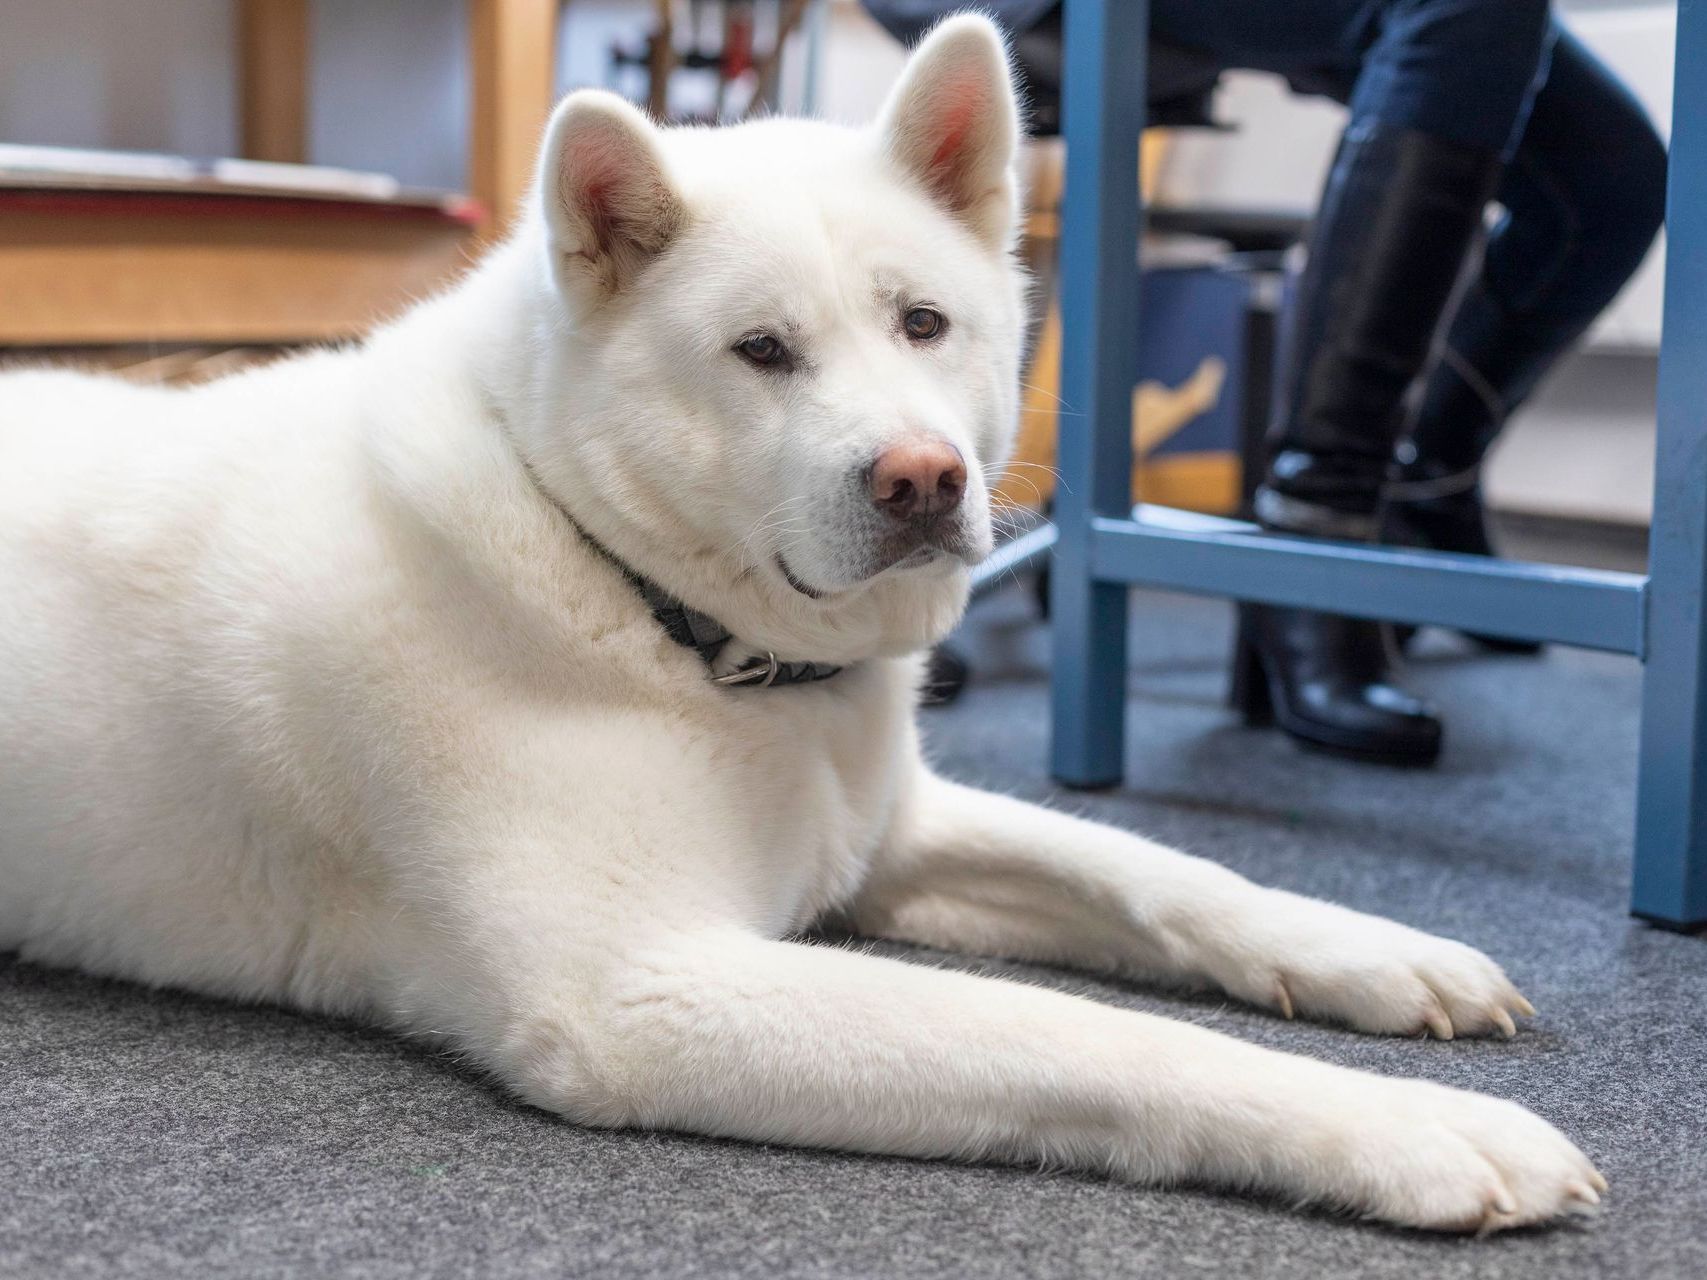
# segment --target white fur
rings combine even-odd
[[[917,652],[951,627],[965,602],[965,565],[990,545],[986,474],[1005,454],[1015,417],[1022,284],[1012,264],[1014,107],[998,37],[982,19],[959,18],[931,37],[878,128],[859,131],[781,120],[716,131],[659,131],[606,95],[570,97],[549,131],[538,200],[515,234],[460,284],[350,350],[312,354],[184,392],[55,372],[0,378],[0,944],[39,962],[373,1019],[456,1048],[528,1100],[587,1124],[649,1126],[917,1156],[1065,1163],[1140,1181],[1214,1180],[1424,1227],[1463,1229],[1545,1220],[1594,1200],[1600,1176],[1563,1136],[1518,1106],[1418,1082],[1375,1078],[1049,991],[785,940],[828,915],[873,934],[1222,988],[1243,999],[1390,1034],[1507,1032],[1521,999],[1495,964],[1467,947],[1277,891],[1130,835],[938,780],[922,763],[912,723]],[[761,691],[713,687],[698,656],[668,641],[626,581],[572,529],[565,512],[631,564],[733,628],[737,650],[851,664],[831,682]],[[857,481],[863,461],[888,442],[935,436],[961,449],[969,468],[964,520],[917,554],[896,554]],[[788,332],[801,360],[785,375],[753,368],[730,348],[758,329]],[[950,318],[944,338],[920,347],[897,331],[897,309],[925,298]],[[789,586],[777,556],[823,599]]]

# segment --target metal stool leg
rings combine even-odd
[[[1673,927],[1707,923],[1707,8],[1683,4],[1679,10],[1667,221],[1669,239],[1660,374],[1655,498],[1650,546],[1650,569],[1632,909],[1636,914]]]
[[[1139,228],[1138,141],[1146,116],[1144,75],[1148,17],[1148,0],[1066,0],[1064,130],[1068,148],[1060,275],[1064,338],[1056,521],[1059,531],[1051,583],[1053,736],[1052,771],[1062,783],[1086,787],[1112,785],[1123,775],[1128,587],[1094,579],[1091,558],[1091,520],[1096,516],[1124,517],[1131,509],[1131,398],[1137,360],[1139,280],[1135,245]]]

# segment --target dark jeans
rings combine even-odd
[[[1489,238],[1481,270],[1466,292],[1447,334],[1452,355],[1430,374],[1415,429],[1418,443],[1471,465],[1510,409],[1523,399],[1558,355],[1586,329],[1638,267],[1663,218],[1667,157],[1642,108],[1615,77],[1552,19],[1546,0],[1151,0],[1152,40],[1201,60],[1210,69],[1249,69],[1280,73],[1299,91],[1332,97],[1350,107],[1352,129],[1370,121],[1428,132],[1462,144],[1498,152],[1509,161],[1497,196],[1502,212]],[[929,15],[962,7],[925,0],[866,0],[869,8],[898,32],[916,32]],[[1019,20],[1037,21],[1039,0],[998,0],[983,7]]]
[[[1493,435],[1563,350],[1578,338],[1638,268],[1664,216],[1666,151],[1643,110],[1611,72],[1551,18],[1546,0],[1293,0],[1273,4],[1234,0],[1152,0],[1153,37],[1204,54],[1220,66],[1278,72],[1300,90],[1326,95],[1349,106],[1352,130],[1369,121],[1431,133],[1459,143],[1499,152],[1509,160],[1496,197],[1502,210],[1488,239],[1481,270],[1468,287],[1447,332],[1448,357],[1428,376],[1412,439],[1439,472],[1474,466]]]
[[[1433,134],[1470,146],[1509,155],[1521,134],[1537,89],[1546,77],[1557,33],[1544,0],[1239,0],[1151,0],[1151,25],[1154,40],[1202,54],[1219,67],[1271,71],[1285,76],[1298,90],[1329,96],[1350,106],[1353,127],[1366,120]]]

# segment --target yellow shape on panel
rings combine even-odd
[[[1206,355],[1191,375],[1176,387],[1148,379],[1134,390],[1132,414],[1135,463],[1131,482],[1134,500],[1223,514],[1237,509],[1240,495],[1240,465],[1237,453],[1230,450],[1178,452],[1156,456],[1153,452],[1182,428],[1219,405],[1226,386],[1226,363],[1220,356]],[[998,497],[1019,506],[1038,508],[1052,495],[1055,483],[1056,435],[1062,406],[1058,392],[1062,337],[1059,310],[1052,305],[1043,323],[1022,398],[1020,423],[1012,462],[997,488]]]

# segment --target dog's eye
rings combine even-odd
[[[943,329],[944,319],[940,313],[928,307],[918,307],[909,311],[904,318],[904,327],[909,337],[919,341],[928,341],[938,336]]]
[[[788,354],[786,349],[780,341],[771,335],[762,333],[752,335],[742,340],[736,347],[736,351],[753,364],[760,366],[775,366],[785,362]]]

